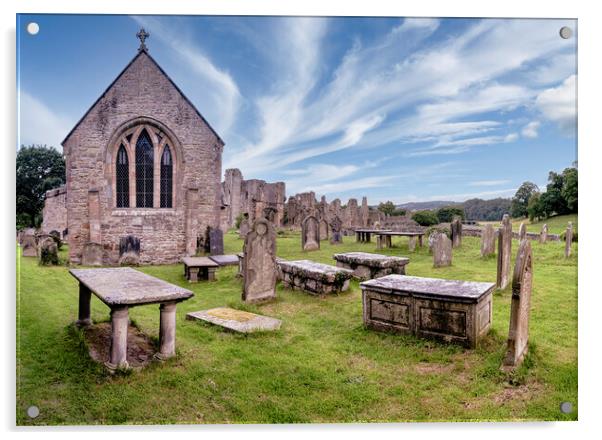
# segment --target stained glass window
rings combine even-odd
[[[154,166],[153,159],[153,144],[146,130],[142,131],[136,142],[136,207],[153,207],[153,171]]]
[[[161,158],[160,194],[160,208],[172,208],[172,191],[173,169],[173,165],[172,158],[169,146],[165,145]]]
[[[129,207],[129,162],[127,152],[124,146],[120,145],[117,155],[116,168],[116,197],[117,195],[116,205],[118,208],[123,207]]]

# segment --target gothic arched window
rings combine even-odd
[[[160,191],[160,208],[172,208],[173,165],[172,158],[169,146],[166,143],[161,158]]]
[[[121,144],[117,153],[116,170],[116,206],[119,208],[129,207],[129,162],[127,152],[123,144]]]
[[[153,145],[149,135],[145,129],[143,129],[136,142],[135,154],[136,154],[135,168],[136,176],[136,206],[153,208],[153,175],[154,169],[153,156]]]

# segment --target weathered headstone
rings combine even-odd
[[[249,232],[249,222],[247,218],[245,218],[240,222],[239,229],[239,238],[244,239],[246,239],[245,238]]]
[[[335,216],[330,223],[331,232],[330,243],[334,245],[343,243],[342,232],[341,233],[342,226],[342,222],[338,216]]]
[[[501,227],[499,228],[498,237],[498,248],[497,271],[497,279],[496,286],[500,289],[504,289],[508,285],[510,276],[511,262],[512,231],[512,227],[508,213],[504,214]]]
[[[572,222],[569,222],[566,230],[565,237],[565,257],[567,258],[569,257],[571,253],[571,249],[573,234],[573,229]]]
[[[408,249],[410,252],[414,252],[416,247],[417,241],[417,237],[413,236],[410,236],[408,242]]]
[[[452,263],[452,241],[448,238],[446,234],[442,233],[435,233],[432,250],[433,254],[434,267],[441,267],[450,266]]]
[[[327,240],[329,236],[328,230],[329,228],[328,223],[324,218],[320,220],[319,225],[319,230],[320,240]]]
[[[22,256],[29,257],[33,257],[37,256],[37,248],[35,235],[27,233],[24,233],[21,238],[21,242]]]
[[[243,259],[243,285],[242,300],[248,302],[253,302],[266,300],[276,298],[275,289],[277,272],[275,259],[276,257],[276,236],[273,224],[264,218],[258,218],[253,224],[252,230],[246,236],[243,251],[244,256]]]
[[[199,320],[223,327],[230,330],[241,333],[251,333],[257,331],[274,331],[280,328],[282,321],[275,318],[259,315],[244,311],[223,307],[187,313],[186,319],[191,320]]]
[[[462,239],[462,227],[461,218],[456,216],[452,221],[450,226],[451,228],[451,238],[453,247],[460,247]]]
[[[303,219],[301,232],[302,246],[303,251],[312,251],[320,249],[320,238],[319,223],[316,217],[312,215],[308,215],[304,220]]]
[[[484,257],[495,254],[495,231],[492,225],[488,223],[482,231],[481,242],[481,256]]]
[[[223,231],[218,228],[209,227],[208,234],[208,250],[210,255],[223,255],[224,251]]]
[[[546,243],[548,238],[548,228],[547,224],[544,224],[542,227],[540,235],[540,242],[542,243]]]
[[[512,284],[512,295],[511,310],[509,332],[506,355],[503,361],[503,369],[509,369],[517,368],[523,360],[528,350],[529,322],[533,274],[532,267],[532,258],[531,245],[529,240],[523,240],[520,244],[514,268]]]
[[[140,246],[140,239],[132,235],[128,235],[120,238],[119,251],[119,264],[126,266],[135,266],[139,264]]]
[[[104,251],[102,245],[99,243],[89,242],[84,245],[82,256],[81,264],[85,266],[99,266],[103,265],[103,261]]]
[[[40,240],[38,245],[38,249],[39,261],[41,265],[59,265],[58,252],[58,247],[54,238],[49,236]]]
[[[519,227],[518,237],[519,241],[526,239],[527,230],[524,222],[521,222],[520,226]]]

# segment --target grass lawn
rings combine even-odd
[[[17,257],[17,424],[120,424],[353,422],[519,420],[576,420],[577,412],[577,243],[570,259],[563,259],[564,242],[532,243],[534,256],[534,284],[530,329],[530,352],[523,366],[510,377],[498,370],[504,353],[509,323],[511,288],[495,293],[492,330],[482,345],[475,350],[402,336],[375,332],[363,329],[361,295],[358,283],[353,282],[349,291],[337,296],[319,298],[278,287],[276,302],[252,306],[241,303],[241,280],[235,277],[236,267],[218,269],[218,282],[189,285],[183,278],[181,265],[141,267],[142,271],[195,291],[195,297],[177,306],[177,356],[163,364],[154,363],[142,371],[112,376],[89,358],[81,334],[70,325],[77,315],[78,284],[65,267],[40,267],[35,258]],[[394,238],[395,247],[382,252],[410,257],[408,275],[495,282],[496,258],[480,259],[480,238],[464,237],[462,248],[454,250],[453,267],[434,269],[427,247],[408,253],[407,238]],[[231,333],[214,326],[185,320],[186,312],[228,305],[284,320],[279,332],[246,335]],[[335,247],[323,241],[321,251],[302,253],[299,233],[289,233],[277,239],[278,256],[289,259],[307,259],[333,264],[332,253],[356,250],[376,252],[376,244],[358,244],[353,237],[345,237],[345,244]],[[143,332],[157,337],[159,322],[158,305],[131,308],[130,317]],[[108,320],[108,308],[93,296],[92,317],[95,322]],[[242,250],[242,241],[232,231],[224,237],[227,254]],[[25,413],[30,404],[40,407],[40,417],[30,420]],[[562,401],[572,401],[574,412],[563,415],[558,408]],[[550,232],[558,232],[549,220]],[[513,241],[513,258],[518,247]]]
[[[560,234],[565,232],[569,221],[572,221],[573,225],[573,231],[578,232],[578,214],[570,214],[568,215],[556,216],[543,220],[535,221],[532,223],[527,219],[511,219],[514,231],[518,231],[521,223],[525,221],[527,232],[531,232],[540,233],[544,224],[548,224],[548,233],[555,234]],[[489,223],[495,226],[500,224],[500,222],[477,222],[480,224],[487,224]]]

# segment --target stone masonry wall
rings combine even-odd
[[[66,188],[63,184],[61,187],[46,191],[43,212],[42,231],[45,235],[54,230],[59,232],[62,238],[64,238],[63,234],[67,226],[66,192]]]

